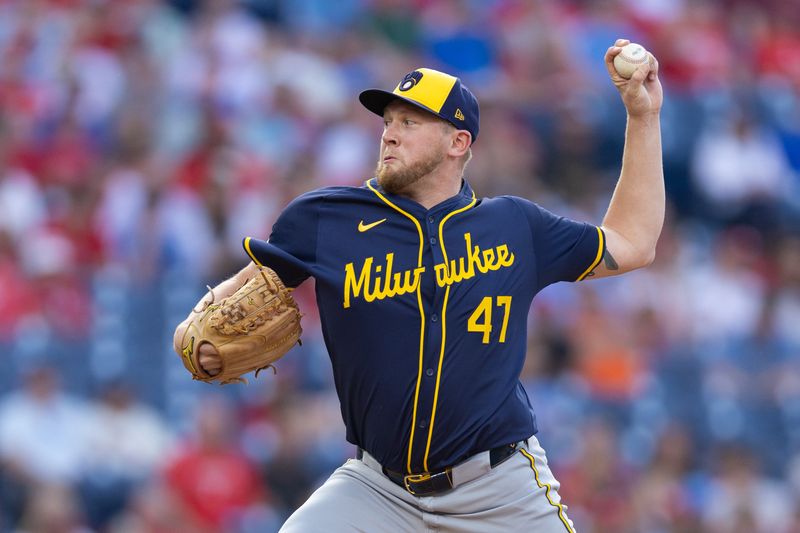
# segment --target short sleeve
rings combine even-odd
[[[534,203],[523,199],[517,199],[518,203],[525,213],[531,231],[537,267],[539,288],[543,288],[558,281],[579,281],[585,278],[597,267],[603,256],[605,249],[605,236],[601,228],[584,222],[578,222],[565,217],[556,215]]]
[[[316,259],[317,238],[320,206],[325,195],[320,191],[313,191],[297,197],[285,208],[273,226],[268,242],[248,237],[243,240],[244,249],[255,263],[272,268],[288,287],[296,287],[311,275]]]

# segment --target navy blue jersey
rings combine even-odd
[[[598,227],[556,216],[526,199],[508,196],[478,199],[465,181],[459,194],[429,209],[411,200],[384,192],[373,179],[361,187],[324,188],[302,195],[289,204],[275,224],[268,243],[248,238],[244,244],[253,261],[272,267],[289,286],[296,286],[309,276],[314,276],[324,338],[330,355],[348,441],[368,451],[389,469],[416,473],[440,470],[480,451],[523,439],[537,432],[534,413],[519,379],[526,352],[527,315],[533,296],[550,283],[583,279],[599,262],[604,250],[604,235]]]

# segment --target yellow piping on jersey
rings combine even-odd
[[[263,266],[255,256],[251,250],[250,245],[251,237],[246,237],[244,242],[244,246],[247,253],[252,260],[257,266],[261,267]]]
[[[421,283],[417,285],[417,297],[420,314],[420,332],[419,355],[418,372],[413,409],[411,429],[408,448],[407,469],[409,474],[412,474],[411,463],[417,412],[419,393],[421,384],[424,352],[425,316],[422,302],[421,287]],[[422,267],[422,262],[424,246],[424,241],[422,229],[417,219],[412,215],[398,207],[385,197],[367,181],[366,186],[388,205],[411,220],[417,228],[419,239],[418,269]]]
[[[557,508],[559,518],[566,528],[569,533],[575,533],[571,526],[570,526],[563,509],[563,505],[559,502],[557,503],[552,500],[550,494],[552,489],[551,485],[540,481],[539,474],[535,464],[535,458],[526,450],[520,447],[520,452],[527,458],[533,470],[537,487],[545,489],[545,495],[550,505]]]
[[[441,314],[442,336],[440,354],[438,364],[434,395],[426,447],[423,464],[424,470],[428,472],[428,458],[434,425],[443,361],[446,344],[446,315],[448,298],[451,285],[447,285],[445,292]],[[472,208],[476,203],[476,198],[473,191],[471,202],[467,205],[448,214],[442,219],[439,225],[439,243],[442,251],[445,267],[445,269],[449,269],[447,255],[443,238],[443,228],[446,221],[453,216]]]
[[[603,256],[603,252],[605,248],[604,243],[604,233],[599,227],[595,227],[598,233],[598,251],[595,259],[582,275],[578,277],[576,281],[580,281],[586,278],[597,266],[600,262]]]

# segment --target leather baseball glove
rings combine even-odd
[[[193,310],[194,315],[184,332],[179,346],[175,347],[184,365],[196,381],[227,383],[248,383],[242,376],[254,370],[256,378],[260,370],[271,367],[273,363],[282,357],[297,343],[302,332],[299,309],[291,294],[274,271],[265,267],[259,267],[259,272],[232,295],[215,304],[212,290],[212,300],[201,310]],[[219,354],[222,365],[220,372],[212,376],[205,372],[198,362],[199,347],[206,343],[212,344]]]

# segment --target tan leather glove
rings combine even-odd
[[[300,324],[301,313],[291,294],[274,271],[266,267],[259,267],[259,273],[233,294],[219,302],[210,301],[202,310],[194,311],[190,321],[184,330],[179,345],[174,346],[184,365],[196,380],[226,384],[238,382],[248,383],[242,376],[252,371],[259,372],[285,355],[299,340],[302,330]],[[212,376],[203,370],[198,359],[199,347],[206,343],[211,344],[221,357],[221,371]]]

